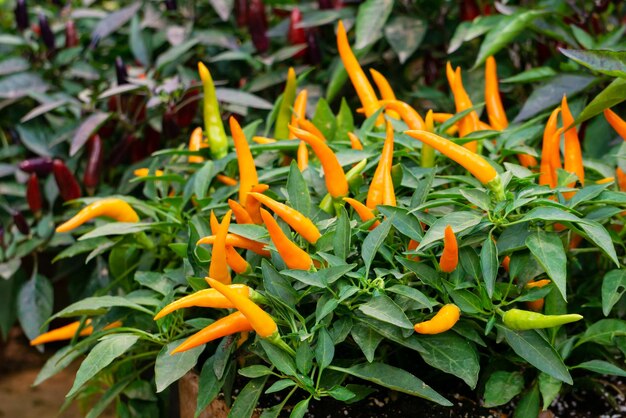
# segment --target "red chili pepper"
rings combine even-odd
[[[21,212],[15,210],[11,210],[11,214],[14,223],[19,232],[20,232],[25,235],[29,235],[30,233],[30,228],[24,216]]]
[[[53,172],[59,191],[61,198],[65,201],[73,200],[81,197],[81,192],[79,184],[74,176],[62,160],[56,159],[53,162]]]
[[[88,146],[88,151],[87,153],[88,157],[83,179],[83,184],[87,192],[90,196],[93,195],[99,183],[103,159],[103,147],[101,138],[96,134],[89,139]]]
[[[75,47],[79,45],[79,40],[74,21],[72,20],[67,20],[65,27],[65,34],[66,38],[65,45],[66,48],[70,48]]]
[[[480,10],[475,0],[460,0],[460,12],[462,21],[472,21],[480,15]]]
[[[47,18],[43,12],[39,12],[39,26],[42,39],[44,44],[48,50],[48,51],[53,52],[55,49],[55,38],[53,33],[49,25]]]
[[[20,170],[30,174],[34,173],[39,176],[44,177],[51,173],[53,166],[53,162],[51,158],[47,157],[37,157],[22,161],[19,165]]]
[[[248,11],[248,0],[236,0],[235,5],[234,4],[237,26],[239,27],[243,27],[247,26],[248,19],[247,15]]]
[[[17,28],[21,31],[26,30],[29,26],[29,20],[27,7],[26,0],[17,0],[15,10],[15,16]]]
[[[29,178],[27,182],[26,195],[26,199],[28,204],[31,211],[36,217],[40,217],[42,205],[42,200],[38,177],[35,173],[32,173]]]
[[[177,4],[176,0],[165,0],[165,6],[168,11],[176,11],[177,9]]]
[[[302,15],[299,9],[297,7],[292,10],[291,14],[289,27],[288,32],[288,38],[289,42],[293,45],[305,44],[307,40],[306,37],[306,32],[304,28],[295,27],[302,21]],[[294,57],[297,58],[303,58],[306,54],[306,48],[297,53]]]
[[[248,27],[254,46],[259,53],[263,53],[267,51],[269,47],[269,39],[267,35],[267,19],[265,13],[265,6],[262,0],[249,0],[247,19]]]

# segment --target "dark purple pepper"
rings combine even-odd
[[[238,27],[243,27],[247,26],[248,18],[247,13],[248,15],[248,0],[236,0],[234,8],[235,8],[236,23]]]
[[[322,53],[319,44],[319,36],[317,28],[311,28],[306,31],[306,39],[307,47],[306,51],[307,55],[307,61],[313,65],[317,65],[321,63],[322,59]]]
[[[66,38],[65,47],[70,48],[75,47],[79,45],[79,41],[74,21],[72,20],[67,20],[65,27],[65,34]]]
[[[39,26],[42,39],[44,44],[49,51],[55,51],[55,38],[53,33],[49,25],[48,19],[43,12],[39,12]]]
[[[334,7],[333,2],[332,0],[318,0],[318,7],[323,10],[326,9],[331,9]]]
[[[127,84],[128,82],[128,74],[122,58],[118,56],[115,60],[115,68],[116,72],[117,84],[120,85]]]
[[[262,0],[252,0],[249,2],[247,15],[248,21],[248,27],[254,46],[259,53],[263,53],[267,51],[269,47],[269,39],[267,35],[267,19],[265,13],[265,7]]]
[[[80,186],[75,177],[70,171],[63,161],[56,159],[53,162],[53,171],[56,183],[58,187],[61,198],[65,201],[73,200],[81,197],[81,193]]]
[[[17,0],[15,10],[15,16],[17,28],[21,31],[26,30],[29,26],[29,19],[27,7],[26,0]]]
[[[5,248],[5,229],[3,224],[0,224],[0,247]]]
[[[165,5],[167,10],[170,11],[176,11],[177,9],[177,4],[176,0],[165,0]]]
[[[123,140],[118,142],[113,148],[110,153],[107,160],[107,165],[114,167],[118,165],[128,157],[129,151],[132,145],[136,140],[135,136],[131,135],[127,135]]]
[[[95,134],[89,139],[88,146],[88,157],[83,179],[83,184],[87,192],[90,196],[93,195],[99,183],[103,159],[103,148],[102,141],[99,135]]]
[[[26,195],[26,199],[30,209],[33,214],[38,218],[41,214],[42,202],[41,190],[40,189],[39,180],[36,174],[32,173],[29,178],[27,182]]]
[[[181,132],[176,122],[176,113],[174,105],[168,105],[165,110],[162,117],[162,131],[165,138],[170,139],[175,138]]]
[[[35,173],[37,176],[44,177],[51,173],[53,168],[53,162],[51,158],[47,157],[37,157],[22,161],[19,165],[20,170],[30,174],[31,173]]]
[[[12,209],[11,213],[13,220],[13,221],[19,232],[20,232],[24,235],[29,235],[30,233],[30,228],[24,216],[21,212]]]

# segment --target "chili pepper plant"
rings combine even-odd
[[[102,196],[83,197],[67,166],[59,159],[46,161],[66,204],[64,214],[47,217],[47,235],[65,246],[55,259],[75,265],[76,274],[92,274],[80,299],[44,320],[46,309],[36,309],[34,346],[66,339],[70,341],[47,361],[35,383],[41,383],[78,359],[82,361],[66,402],[81,401],[94,417],[113,403],[119,416],[165,416],[176,381],[194,369],[199,375],[198,414],[221,394],[233,417],[251,416],[257,404],[265,406],[262,416],[304,416],[312,403],[331,399],[354,404],[376,391],[397,391],[444,406],[454,405],[441,380],[465,384],[486,407],[501,407],[522,417],[535,417],[562,394],[584,386],[600,389],[612,403],[620,399],[601,376],[625,376],[626,339],[623,211],[626,204],[623,158],[623,71],[617,64],[622,53],[601,50],[618,47],[624,38],[619,29],[595,40],[584,38],[581,30],[568,28],[587,49],[560,49],[570,74],[550,75],[548,67],[511,74],[503,81],[499,65],[510,57],[503,48],[527,27],[545,35],[546,10],[502,8],[480,46],[469,63],[461,60],[444,64],[435,84],[445,89],[428,100],[414,102],[383,70],[365,72],[347,25],[333,14],[333,58],[349,82],[335,106],[313,94],[321,70],[285,69],[280,91],[261,118],[226,116],[214,82],[220,60],[195,62],[184,71],[202,99],[202,115],[181,128],[178,141],[170,140],[126,170],[119,187]],[[125,70],[118,64],[118,84],[103,97],[117,97],[119,110],[131,104],[135,95],[123,99]],[[462,23],[453,39],[470,41],[469,28],[480,28],[481,17],[474,17],[473,26]],[[553,77],[526,98],[522,84]],[[106,117],[89,129],[90,157],[101,145],[93,134]],[[359,20],[375,2],[367,1],[357,15],[356,40],[359,44]],[[72,318],[70,325],[44,332],[60,318]],[[181,47],[167,56],[169,66],[187,52]],[[41,292],[50,292],[35,276],[28,282]],[[256,48],[262,52],[268,43],[252,35]],[[246,24],[264,25],[260,13]],[[34,213],[42,205],[29,198]],[[615,8],[603,16],[612,23]],[[28,179],[29,191],[37,181]]]

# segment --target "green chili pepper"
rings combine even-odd
[[[554,327],[577,321],[583,318],[583,316],[578,314],[550,315],[545,315],[535,312],[517,309],[512,309],[505,312],[503,316],[503,323],[509,328],[515,330],[524,330]]]
[[[205,131],[208,137],[211,154],[214,159],[219,159],[225,157],[228,151],[228,139],[225,132],[223,123],[220,112],[213,81],[210,72],[202,62],[198,62],[198,67],[203,86],[204,93],[203,108]]]
[[[291,120],[292,112],[292,108],[295,102],[297,82],[295,72],[293,68],[289,68],[285,88],[282,96],[282,100],[278,112],[274,133],[274,137],[277,139],[288,139],[290,136],[289,128],[288,126]]]

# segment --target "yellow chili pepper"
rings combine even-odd
[[[214,159],[219,159],[225,157],[228,151],[228,142],[220,112],[218,102],[212,77],[207,67],[202,62],[198,62],[198,68],[201,80],[202,80],[204,97],[203,102],[203,112],[205,129],[211,149],[211,153]]]
[[[596,181],[596,184],[604,184],[611,183],[615,181],[615,177],[606,177]]]
[[[288,71],[286,85],[282,97],[281,104],[279,108],[276,120],[274,134],[275,138],[280,139],[287,139],[290,133],[288,126],[291,119],[292,109],[296,95],[296,89],[297,85],[296,76],[294,69],[290,67]]]
[[[232,214],[232,210],[228,210],[224,216],[220,225],[215,234],[216,235],[216,239],[212,249],[211,259],[209,269],[209,275],[225,284],[230,284],[231,278],[226,258],[226,239],[228,232],[228,228],[230,224],[230,219]]]
[[[435,159],[435,155],[434,150],[431,146],[423,143],[421,153],[421,166],[426,168],[430,168],[434,166]],[[427,114],[425,120],[425,126],[424,130],[428,132],[434,132],[434,126],[433,113],[431,108]]]
[[[259,193],[251,192],[250,195],[269,208],[288,224],[305,239],[309,242],[315,244],[321,235],[318,229],[311,220],[298,211],[267,196]]]
[[[398,100],[381,100],[379,103],[387,109],[391,109],[397,111],[400,117],[407,125],[411,130],[421,130],[425,129],[425,123],[423,119],[419,114],[413,107],[406,103]]]
[[[297,152],[297,164],[300,171],[304,171],[308,166],[309,157],[308,150],[307,145],[306,147],[306,142],[302,141],[300,141]]]
[[[78,227],[91,219],[102,216],[108,217],[120,222],[126,222],[133,223],[139,221],[139,216],[126,201],[115,198],[104,198],[92,203],[80,210],[77,214],[67,221],[56,228],[56,232],[61,233],[70,231]]]
[[[240,312],[235,312],[221,319],[219,319],[187,339],[169,354],[172,355],[189,350],[195,347],[205,344],[218,338],[220,338],[240,332],[245,332],[252,331],[253,328],[248,319]]]
[[[370,68],[370,73],[378,89],[383,100],[396,100],[395,94],[390,84],[386,78],[379,72],[372,68]],[[389,110],[385,113],[390,117],[394,119],[400,119],[399,114],[393,110]]]
[[[261,215],[274,245],[288,268],[292,269],[309,270],[312,265],[312,260],[308,253],[303,250],[287,237],[271,214],[265,210],[261,208]]]
[[[386,129],[386,137],[379,162],[369,186],[366,202],[366,206],[371,209],[375,209],[378,205],[383,204],[385,191],[385,176],[390,172],[393,158],[394,134],[393,128],[390,122],[387,122]]]
[[[272,138],[265,137],[259,136],[255,136],[251,139],[256,143],[261,144],[269,144],[277,142],[277,140]]]
[[[348,136],[350,140],[351,144],[351,148],[355,150],[363,150],[363,146],[361,142],[357,136],[353,133],[352,132],[348,132]]]
[[[207,148],[207,143],[204,142],[203,137],[203,133],[202,128],[198,127],[193,130],[189,140],[189,151],[198,151],[203,148]],[[187,158],[189,163],[202,163],[205,159],[201,156],[197,155],[191,155]]]
[[[147,168],[140,168],[135,170],[134,170],[133,174],[137,177],[145,177],[149,175],[151,171]],[[161,170],[157,169],[158,170],[154,170],[153,175],[159,177],[163,175],[165,173]]]
[[[366,117],[371,117],[380,107],[377,97],[373,88],[366,76],[360,65],[349,44],[346,31],[341,20],[339,20],[337,30],[337,43],[340,56],[350,79],[365,110]],[[383,123],[383,118],[380,114],[376,121],[377,126]]]
[[[495,130],[505,130],[508,126],[508,120],[501,101],[498,85],[497,69],[496,62],[493,56],[489,56],[486,61],[485,70],[485,100],[486,108],[490,124]]]
[[[330,147],[321,139],[313,134],[304,130],[291,126],[290,128],[295,136],[308,144],[319,159],[324,171],[326,185],[329,193],[335,198],[344,196],[348,194],[348,185],[344,171]]]
[[[295,100],[293,109],[293,113],[291,117],[291,125],[296,126],[298,125],[297,121],[300,119],[306,119],[306,110],[308,95],[308,90],[304,89],[297,95]],[[295,139],[295,137],[290,131],[290,139]]]
[[[246,197],[253,187],[258,184],[258,177],[254,161],[249,146],[242,129],[237,121],[234,117],[230,117],[229,122],[232,136],[235,145],[239,170],[239,182],[240,186],[239,191],[239,202],[246,208]]]
[[[225,309],[230,309],[235,307],[231,302],[215,289],[204,289],[193,293],[174,301],[163,308],[154,316],[154,320],[158,320],[171,313],[177,310],[190,307],[218,308]],[[228,286],[246,297],[250,297],[252,290],[248,286],[241,284],[233,284]]]
[[[460,317],[460,309],[454,304],[447,304],[442,307],[432,319],[414,325],[414,329],[417,333],[424,334],[438,334],[450,330],[458,321]]]

